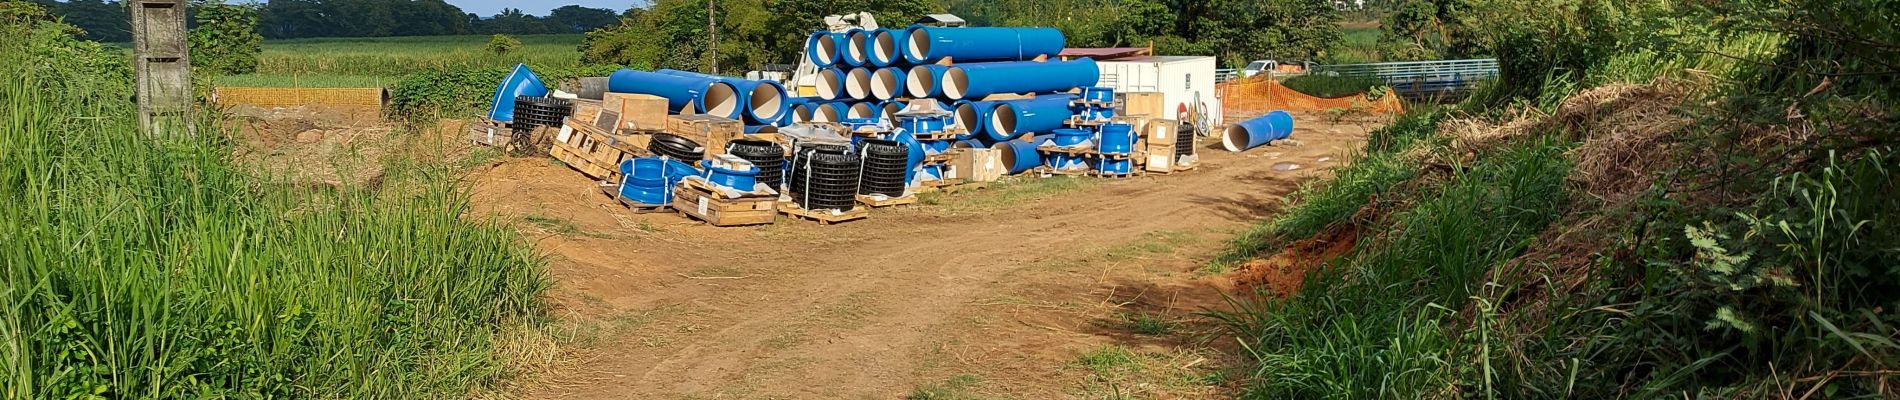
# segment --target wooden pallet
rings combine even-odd
[[[1110,173],[1097,170],[1098,171],[1091,171],[1091,176],[1094,176],[1109,179],[1122,179],[1138,177],[1142,175],[1142,171],[1138,170],[1132,170],[1132,172],[1124,173]]]
[[[946,164],[955,160],[956,156],[955,154],[948,152],[944,152],[933,155],[927,155],[920,163],[920,165],[925,165]]]
[[[967,182],[961,179],[947,181],[951,183],[938,183],[941,182],[947,182],[942,180],[936,181],[927,181],[921,186],[912,189],[914,193],[954,193],[964,190],[973,190],[987,188],[989,182]]]
[[[861,207],[835,214],[830,210],[807,210],[800,207],[794,202],[788,201],[783,201],[778,204],[777,209],[779,213],[798,218],[812,220],[824,225],[836,224],[861,219],[868,218],[870,213],[868,209]]]
[[[1077,168],[1067,169],[1057,169],[1049,167],[1045,165],[1033,169],[1028,171],[1040,177],[1063,176],[1092,176],[1097,171],[1090,169],[1081,169]]]
[[[1074,119],[1072,118],[1064,121],[1064,125],[1070,127],[1098,127],[1110,122],[1108,121],[1088,120]]]
[[[947,127],[943,130],[935,133],[925,134],[915,134],[917,140],[955,140],[960,137],[968,135],[968,130],[961,128]]]
[[[673,210],[671,204],[663,204],[657,205],[634,202],[619,195],[618,189],[618,185],[605,185],[600,187],[600,191],[605,195],[631,210],[634,214],[644,214],[670,212]]]
[[[877,200],[874,196],[864,195],[858,195],[856,200],[860,203],[870,207],[877,208],[916,204],[918,202],[918,198],[914,193],[900,197],[892,198],[887,198],[883,200]]]
[[[1073,106],[1083,106],[1106,107],[1113,107],[1114,105],[1113,101],[1096,101],[1082,100],[1078,98],[1077,100],[1073,100],[1070,104]]]
[[[736,198],[726,198],[704,183],[693,180],[685,180],[675,189],[672,204],[674,209],[690,217],[721,227],[767,224],[776,223],[778,200],[778,195],[765,194]]]
[[[631,137],[611,134],[601,130],[598,127],[570,118],[560,132],[551,141],[549,154],[590,177],[611,181],[619,181],[618,165],[627,159],[648,155],[647,151]]]

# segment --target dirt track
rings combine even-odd
[[[920,389],[1027,398],[1095,397],[1115,391],[1140,397],[1217,397],[1226,359],[1201,345],[1207,325],[1189,322],[1163,335],[1136,334],[1122,320],[1134,314],[1191,322],[1204,307],[1219,307],[1229,279],[1198,270],[1233,234],[1275,211],[1297,184],[1345,161],[1374,123],[1333,125],[1302,116],[1296,136],[1304,146],[1259,148],[1241,155],[1206,149],[1198,171],[1113,181],[1085,179],[1065,184],[1025,183],[938,197],[933,204],[879,210],[869,219],[829,227],[797,220],[753,228],[712,228],[672,215],[634,215],[597,192],[589,180],[548,159],[508,159],[472,176],[475,211],[518,222],[550,257],[554,312],[582,338],[563,345],[556,362],[523,384],[520,395],[529,398],[899,398]],[[1271,167],[1280,161],[1298,163],[1304,168],[1280,173]]]

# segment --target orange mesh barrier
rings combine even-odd
[[[1377,100],[1368,99],[1364,94],[1338,98],[1323,98],[1312,96],[1290,89],[1271,79],[1255,78],[1235,80],[1217,85],[1217,91],[1221,93],[1225,115],[1254,115],[1273,110],[1284,110],[1294,112],[1318,112],[1330,109],[1359,109],[1366,112],[1398,114],[1404,111],[1403,103],[1395,96],[1389,95]]]
[[[221,104],[232,105],[242,104],[263,107],[290,107],[310,105],[356,107],[381,109],[387,99],[387,92],[381,88],[268,88],[246,87],[217,87],[215,91],[215,100]]]

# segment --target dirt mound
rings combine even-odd
[[[1233,280],[1243,290],[1258,293],[1266,293],[1283,298],[1297,294],[1307,277],[1321,266],[1351,251],[1359,240],[1356,228],[1345,225],[1334,225],[1317,235],[1295,242],[1272,256],[1245,263],[1233,273]]]

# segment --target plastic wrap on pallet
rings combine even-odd
[[[743,108],[738,89],[732,84],[704,77],[682,76],[627,69],[622,69],[609,76],[609,92],[648,94],[668,99],[669,112],[689,110],[732,119],[739,119]]]
[[[939,98],[942,94],[940,83],[942,74],[947,70],[949,66],[930,64],[928,65],[919,65],[911,67],[907,70],[905,88],[910,97],[919,98]]]
[[[918,64],[934,63],[947,57],[956,62],[1008,60],[1027,60],[1042,56],[1054,57],[1064,49],[1065,39],[1061,31],[1054,28],[977,27],[936,27],[912,26],[906,31],[903,49],[905,58],[910,62]]]
[[[877,67],[887,67],[900,64],[909,64],[908,60],[903,54],[903,48],[908,29],[902,28],[892,29],[885,28],[875,30],[868,36],[865,45],[868,52],[868,60],[871,65]]]
[[[512,72],[501,82],[492,98],[489,119],[498,122],[512,122],[516,98],[520,96],[540,97],[548,95],[548,90],[544,83],[524,64],[518,64]]]
[[[1284,139],[1289,137],[1294,127],[1294,121],[1290,114],[1282,110],[1276,110],[1261,116],[1231,125],[1225,130],[1222,136],[1223,147],[1232,152],[1239,152],[1266,144],[1274,140]]]
[[[842,43],[846,39],[845,34],[829,32],[815,32],[807,38],[805,51],[808,59],[819,68],[828,68],[841,61]]]
[[[1076,88],[1096,85],[1100,76],[1100,68],[1093,59],[1080,58],[1074,60],[1037,62],[1029,61],[959,64],[950,66],[940,75],[938,83],[944,96],[955,99],[976,99],[995,94],[1065,92]]]
[[[908,91],[907,86],[907,73],[904,68],[899,67],[877,68],[872,74],[870,84],[870,96],[878,100],[889,100],[905,96]]]
[[[733,85],[741,97],[742,116],[745,121],[756,124],[768,124],[775,123],[789,111],[788,95],[786,90],[779,82],[767,80],[749,80],[741,78],[713,75],[681,70],[663,69],[654,72],[670,75],[713,79]]]
[[[994,140],[1001,141],[1013,139],[1029,133],[1039,133],[1061,128],[1066,120],[1073,116],[1069,104],[1077,97],[1072,94],[1050,94],[1027,99],[1000,101],[989,115],[986,134]]]

